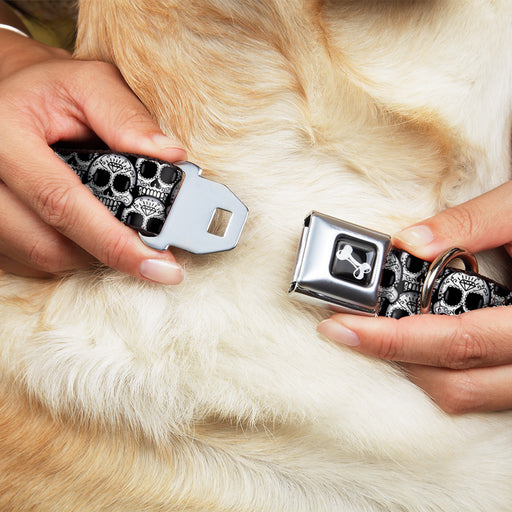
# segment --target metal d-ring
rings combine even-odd
[[[429,313],[433,291],[434,284],[441,273],[452,260],[459,259],[464,262],[465,269],[478,273],[478,264],[474,255],[465,249],[454,247],[445,251],[436,258],[430,265],[422,287],[420,301],[420,311],[422,314]]]

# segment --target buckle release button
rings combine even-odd
[[[336,240],[334,248],[331,266],[331,273],[333,277],[346,281],[352,282],[360,286],[369,286],[372,281],[373,270],[375,266],[375,262],[377,250],[376,246],[370,243],[346,236],[341,236]]]

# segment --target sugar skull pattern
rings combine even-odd
[[[56,153],[75,171],[82,181],[105,206],[122,222],[146,235],[157,235],[161,229],[183,178],[183,174],[180,168],[170,163],[135,155],[104,152],[68,151],[58,149]]]
[[[473,310],[491,306],[503,306],[512,304],[512,293],[504,287],[493,281],[471,272],[465,272],[448,268],[443,273],[434,288],[431,310],[436,314],[456,315]]]
[[[431,303],[431,312],[436,314],[455,315],[484,307],[508,305],[512,304],[512,292],[500,285],[475,273],[451,268],[445,268],[434,285]],[[380,308],[379,315],[394,318],[399,318],[420,313],[420,299],[422,286],[428,271],[429,263],[398,249],[390,249],[384,268],[380,291]]]
[[[419,259],[404,251],[400,251],[396,249],[391,249],[389,253],[385,264],[381,283],[380,300],[380,311],[379,315],[394,318],[399,318],[419,313],[419,309],[421,289],[422,284],[426,276],[429,266],[428,262]]]

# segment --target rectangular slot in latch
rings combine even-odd
[[[216,208],[213,214],[208,227],[207,232],[214,235],[222,238],[225,234],[229,225],[232,216],[232,212],[221,208]]]

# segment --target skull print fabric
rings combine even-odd
[[[512,304],[512,293],[502,286],[495,282],[473,273],[460,271],[448,268],[442,274],[434,289],[432,304],[432,313],[439,314],[455,315],[473,310],[491,306],[504,306]]]
[[[456,315],[469,311],[490,306],[512,305],[512,293],[501,285],[472,272],[446,268],[441,273],[434,285],[431,304],[431,312],[435,314]],[[386,260],[381,283],[380,294],[380,310],[379,315],[394,318],[399,318],[420,313],[420,302],[421,290],[429,268],[429,263],[398,249],[391,249]]]
[[[89,166],[87,171],[85,183],[91,190],[97,198],[111,210],[117,217],[124,206],[129,206],[133,201],[132,191],[136,181],[135,169],[129,159],[121,155],[106,154],[94,159]]]
[[[392,248],[388,255],[384,268],[380,291],[381,302],[379,315],[394,318],[399,318],[419,313],[420,297],[422,284],[427,274],[429,265],[428,262],[419,259],[404,251],[400,251]]]
[[[458,314],[472,310],[488,306],[490,301],[490,286],[481,277],[474,275],[463,274],[459,272],[453,272],[445,276],[437,290],[437,301],[433,303],[432,308],[433,312],[437,314]]]
[[[121,221],[144,234],[156,235],[160,232],[183,178],[183,173],[178,167],[170,163],[130,154],[106,153],[91,153],[83,151],[69,151],[59,150],[55,152],[76,172],[83,182],[104,205]]]
[[[70,151],[58,149],[55,153],[73,169],[99,200],[121,221],[145,235],[159,235],[184,177],[183,170],[170,163],[137,155],[105,152]],[[512,292],[497,283],[472,272],[445,267],[433,285],[430,312],[436,314],[455,315],[490,306],[512,305]],[[379,286],[379,315],[398,319],[420,313],[420,301],[423,284],[429,271],[430,263],[401,250],[392,247],[386,258]],[[370,275],[375,262],[365,256],[365,247],[355,240],[341,238],[336,248],[334,265],[331,270],[338,279],[347,279],[347,271],[354,286],[368,287],[365,276]]]

